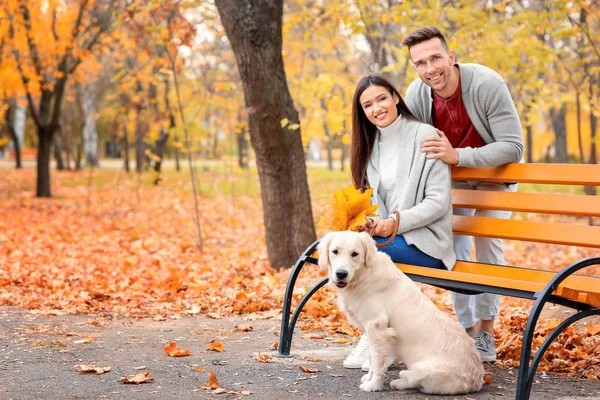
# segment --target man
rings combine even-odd
[[[449,164],[464,167],[493,167],[521,161],[524,147],[522,129],[517,111],[506,84],[500,75],[487,67],[477,64],[459,64],[455,62],[455,52],[450,50],[442,33],[436,27],[422,27],[409,35],[401,42],[409,51],[413,66],[419,77],[408,86],[405,99],[408,106],[417,117],[431,124],[438,130],[439,137],[423,141],[421,151],[430,153],[427,158],[440,158]],[[492,294],[466,295],[452,292],[452,298],[459,322],[474,339],[483,361],[492,362],[496,360],[495,342],[493,332],[493,325],[498,313],[500,297]],[[475,238],[476,260],[482,263],[505,264],[501,239]],[[452,182],[452,188],[506,191],[515,192],[518,185],[509,183],[501,184],[470,182]],[[470,260],[472,243],[471,236],[454,235],[454,250],[458,260]],[[486,211],[470,209],[454,209],[454,214],[508,219],[512,213],[504,211]]]

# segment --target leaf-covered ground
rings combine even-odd
[[[137,177],[110,170],[52,173],[54,199],[38,199],[34,197],[35,172],[30,169],[19,171],[3,169],[0,184],[0,304],[23,307],[38,313],[95,313],[133,317],[167,318],[174,315],[201,314],[217,318],[235,313],[247,313],[259,311],[279,312],[289,270],[278,272],[270,267],[267,258],[261,209],[255,174],[220,171],[204,171],[199,174],[200,207],[203,251],[198,251],[193,205],[188,175],[169,173],[161,186],[152,186],[150,174]],[[566,373],[589,379],[600,379],[600,321],[593,320],[563,333],[548,352],[540,369]],[[537,244],[506,243],[506,259],[509,264],[553,270],[557,270],[576,260],[598,254],[596,250]],[[531,302],[504,297],[501,306],[501,316],[496,325],[497,346],[501,365],[518,365],[520,341]],[[342,335],[359,335],[338,312],[333,291],[328,288],[319,292],[307,306],[300,322],[301,329]],[[316,217],[322,212],[323,198],[349,183],[339,176],[331,181],[316,169],[309,171]],[[534,345],[539,346],[550,329],[566,315],[562,308],[549,309],[540,325]],[[453,313],[449,295],[441,289],[423,286],[424,291],[444,312]],[[296,295],[296,302],[322,274],[317,268],[305,268]],[[598,270],[588,269],[587,273],[600,275]]]

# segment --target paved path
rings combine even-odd
[[[222,319],[210,319],[200,315],[162,321],[151,319],[115,319],[91,315],[63,315],[47,317],[16,308],[0,307],[0,399],[236,399],[278,400],[311,399],[438,399],[442,400],[465,399],[513,399],[517,371],[488,365],[486,369],[493,375],[493,384],[485,386],[482,392],[465,396],[427,396],[418,392],[396,392],[389,389],[380,393],[363,393],[358,388],[362,371],[344,369],[341,364],[351,345],[333,343],[330,337],[318,340],[302,338],[302,331],[297,332],[292,350],[295,357],[262,363],[255,360],[256,354],[274,354],[268,348],[278,340],[279,320],[273,319],[246,320],[241,317]],[[600,381],[584,381],[550,375],[538,376],[532,400],[561,399],[600,399]],[[83,375],[73,370],[76,364],[98,364],[112,368],[111,372],[101,375]],[[137,385],[125,385],[119,378],[149,370],[156,382]],[[181,346],[191,350],[191,356],[174,358],[166,356],[163,349],[173,339]],[[207,372],[213,369],[221,387],[235,393],[215,394],[201,387],[208,382]],[[224,352],[206,351],[211,340],[222,342]],[[250,332],[239,332],[234,326],[249,323],[254,329]],[[398,367],[388,372],[386,383],[396,378]],[[299,365],[319,369],[313,374],[302,372]],[[205,368],[204,372],[194,371],[194,367]],[[265,318],[253,314],[250,318]]]

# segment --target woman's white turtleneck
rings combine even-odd
[[[403,124],[403,119],[400,115],[394,122],[387,126],[378,128],[380,133],[378,142],[380,159],[378,168],[381,178],[378,190],[380,197],[384,202],[389,214],[398,209],[399,199],[398,194],[403,192],[396,187],[398,181],[404,182],[408,175],[409,163],[398,163],[399,151],[400,147],[404,145],[409,145],[412,149],[412,142],[413,138],[409,135],[402,135],[401,128]],[[403,136],[409,143],[402,143]]]

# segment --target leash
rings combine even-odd
[[[394,230],[387,241],[382,243],[380,243],[376,242],[376,247],[381,248],[379,247],[384,247],[392,243],[396,236],[399,228],[399,224],[400,220],[399,212],[397,209],[394,213],[396,217],[395,222],[395,226]],[[371,237],[373,236],[372,232],[371,234],[370,233]]]

